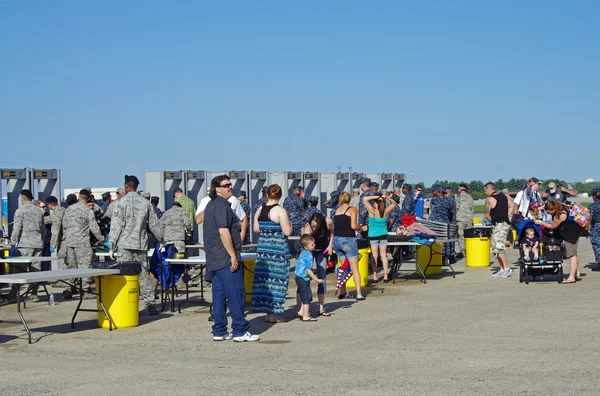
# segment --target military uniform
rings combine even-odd
[[[257,200],[252,209],[252,215],[255,216],[258,209],[268,202],[268,198],[266,197],[261,197],[261,198]]]
[[[390,220],[393,219],[393,223],[390,229],[390,231],[397,231],[398,229],[402,224],[402,213],[400,205],[396,205],[392,210],[388,216]]]
[[[176,202],[180,203],[183,209],[185,209],[192,224],[194,223],[196,208],[194,202],[188,197],[184,195],[182,195],[175,199],[175,203]]]
[[[85,269],[90,268],[93,257],[93,252],[90,240],[90,231],[99,242],[104,240],[93,212],[84,202],[80,201],[68,207],[65,212],[62,221],[62,226],[65,239],[67,268],[76,268]],[[91,278],[85,278],[82,288],[89,288],[91,284]],[[71,286],[67,286],[64,290],[71,290]]]
[[[454,201],[448,197],[444,196],[433,196],[430,202],[430,213],[429,220],[434,221],[450,224],[452,219],[454,215],[455,209]],[[453,247],[453,243],[443,243],[443,249],[444,255],[449,258],[454,255]],[[437,190],[440,192],[443,192],[442,188]]]
[[[66,212],[65,208],[58,206],[52,213],[50,217],[52,233],[51,237],[50,246],[56,252],[57,256],[57,264],[59,269],[66,269],[67,265],[66,261],[67,251],[65,243],[65,234],[63,231],[63,219]]]
[[[164,229],[164,238],[165,244],[173,243],[178,252],[185,252],[185,244],[186,234],[191,233],[193,229],[192,223],[190,222],[186,210],[178,206],[173,206],[172,208],[166,211],[160,220],[160,224]]]
[[[460,252],[465,256],[465,249],[464,230],[473,226],[474,206],[473,200],[470,195],[465,193],[466,194],[459,194],[456,199],[456,222],[458,230],[458,235],[459,241],[458,243]]]
[[[13,228],[11,236],[11,244],[17,248],[16,252],[17,256],[32,257],[41,257],[44,246],[43,242],[44,230],[44,218],[43,214],[38,207],[34,205],[33,200],[25,203],[15,211]],[[14,273],[27,272],[29,266],[25,264],[13,264]],[[30,265],[30,271],[41,271],[41,263],[37,262]]]
[[[142,265],[142,270],[139,281],[140,287],[140,293],[144,300],[147,306],[154,306],[154,290],[151,282],[147,257],[148,236],[147,227],[151,230],[152,234],[161,242],[163,238],[163,232],[155,212],[152,207],[151,203],[143,198],[135,192],[131,192],[119,200],[119,204],[115,209],[112,219],[111,230],[109,236],[109,242],[112,250],[117,250],[121,255],[121,260],[126,261],[139,261]]]
[[[590,231],[590,239],[594,253],[596,262],[600,265],[600,198],[592,203],[589,207],[589,209],[592,220]]]
[[[154,206],[154,210],[156,214],[159,219],[162,218],[163,214],[163,213],[158,206],[156,206],[152,205]],[[186,213],[187,215],[187,212]]]
[[[353,207],[358,208],[360,204],[360,196],[358,195],[356,196],[352,196],[352,197],[349,204]]]
[[[370,189],[367,189],[360,195],[359,200],[358,217],[357,222],[358,220],[358,225],[361,226],[368,225],[368,212],[364,204],[363,199],[364,197],[373,196],[377,194]]]
[[[302,227],[304,224],[302,223],[303,219],[302,217],[304,213],[304,200],[299,196],[292,193],[284,200],[283,207],[286,211],[289,219],[292,224],[292,236],[300,236]],[[290,248],[292,256],[297,256],[300,252],[300,245],[298,241],[290,241]]]

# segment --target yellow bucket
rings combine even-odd
[[[251,304],[252,300],[252,296],[253,284],[254,275],[255,259],[251,260],[243,260],[244,270],[244,282],[246,293],[246,302]]]
[[[358,268],[360,275],[360,286],[365,288],[368,284],[368,278],[369,256],[371,251],[370,247],[358,249],[359,259],[358,264]],[[354,275],[349,278],[346,284],[347,289],[355,289],[356,287],[354,280]],[[343,263],[339,262],[339,267]]]
[[[482,218],[480,217],[474,217],[473,220],[473,224],[481,224]]]
[[[421,271],[419,270],[419,266],[424,270],[426,275],[438,275],[442,273],[442,243],[434,243],[430,248],[426,246],[422,246],[418,247],[417,252],[417,263],[420,265],[416,267],[417,275],[421,275]],[[432,258],[431,255],[432,250],[434,253]],[[429,267],[425,270],[428,264],[429,263]],[[431,257],[431,263],[429,261]]]
[[[139,275],[110,275],[102,277],[101,288],[101,293],[102,301],[113,322],[113,327],[119,328],[136,327],[139,323]],[[109,323],[100,306],[98,297],[97,299],[98,315],[98,323],[101,328],[109,329]],[[98,277],[96,277],[96,285],[99,285]]]
[[[466,267],[488,267],[490,264],[490,246],[491,242],[490,238],[486,237],[481,237],[477,238],[465,238],[466,254]]]

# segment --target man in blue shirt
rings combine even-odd
[[[228,200],[232,195],[232,185],[227,174],[214,177],[211,181],[209,196],[212,200],[207,204],[204,214],[203,230],[206,259],[206,271],[211,273],[212,281],[213,314],[214,318],[213,331],[213,341],[233,340],[237,342],[252,341],[257,341],[261,338],[248,332],[249,322],[244,318],[245,298],[246,294],[243,275],[243,266],[240,266],[242,241],[240,221],[231,208]],[[232,319],[232,334],[227,332],[227,324],[226,307],[228,305]]]
[[[416,217],[420,217],[422,218],[424,214],[424,199],[422,196],[422,191],[423,187],[420,185],[416,185],[414,195],[415,195],[414,200],[415,198],[415,215]]]

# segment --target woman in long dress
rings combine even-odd
[[[255,263],[252,295],[253,313],[266,313],[265,322],[277,323],[277,315],[284,312],[290,269],[290,255],[288,237],[293,230],[286,211],[278,203],[282,194],[280,185],[274,184],[269,187],[267,194],[268,201],[259,208],[254,219],[254,231],[259,233],[256,262]]]

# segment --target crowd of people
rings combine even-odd
[[[251,209],[245,192],[240,190],[234,197],[232,184],[227,174],[212,178],[208,196],[197,205],[179,189],[174,191],[174,205],[163,213],[158,207],[159,199],[146,192],[138,193],[139,180],[134,176],[125,176],[124,187],[117,190],[117,199],[113,201],[109,193],[102,194],[102,200],[95,200],[89,187],[66,197],[64,208],[55,197],[35,201],[29,190],[21,190],[21,207],[16,211],[11,243],[21,256],[41,256],[46,248],[57,257],[59,268],[88,268],[92,262],[94,245],[107,248],[111,257],[143,263],[139,290],[149,314],[158,314],[146,254],[149,249],[172,244],[177,251],[183,251],[192,234],[193,222],[202,226],[206,259],[206,277],[212,284],[214,325],[213,340],[257,341],[260,337],[250,333],[245,315],[245,291],[243,269],[240,265],[242,244],[249,242],[249,226],[258,235],[252,292],[252,309],[254,313],[265,313],[265,322],[278,323],[285,308],[292,258],[298,258],[293,276],[297,287],[297,315],[304,322],[315,322],[308,308],[312,301],[311,280],[317,283],[318,315],[326,318],[327,266],[330,254],[335,251],[340,262],[347,259],[353,274],[356,291],[352,297],[359,301],[365,300],[361,287],[357,238],[367,240],[371,248],[371,267],[372,283],[379,283],[378,261],[383,268],[383,282],[388,282],[388,234],[397,230],[410,218],[427,218],[432,221],[458,225],[459,245],[447,244],[443,251],[450,261],[465,256],[464,230],[473,226],[474,205],[466,184],[460,184],[457,193],[443,186],[433,185],[429,196],[423,196],[423,186],[406,184],[392,191],[379,190],[379,185],[364,177],[352,192],[334,192],[324,205],[330,213],[320,212],[317,197],[306,196],[302,186],[294,185],[281,206],[282,190],[278,184],[263,187],[261,199]],[[541,181],[532,177],[514,199],[505,191],[499,192],[491,181],[484,186],[487,197],[484,216],[493,226],[491,248],[501,267],[493,277],[508,277],[512,273],[505,254],[506,244],[512,225],[520,219],[530,219],[549,230],[555,230],[565,242],[567,255],[571,263],[571,272],[565,283],[575,283],[579,278],[577,244],[583,228],[569,220],[569,213],[565,204],[568,196],[578,194],[571,189],[551,184],[545,192],[540,192]],[[600,189],[595,189],[589,226],[596,261],[600,263]],[[67,286],[62,295],[69,300],[79,290]],[[341,285],[338,298],[349,298],[345,285]],[[227,308],[232,318],[232,334],[227,331]],[[13,301],[17,290],[13,288],[5,298]],[[82,287],[88,290],[93,286],[88,279]],[[37,290],[33,290],[30,299],[37,300]],[[15,272],[28,270],[15,264]],[[31,270],[43,270],[40,265],[34,264]],[[531,249],[537,242],[530,238]]]

